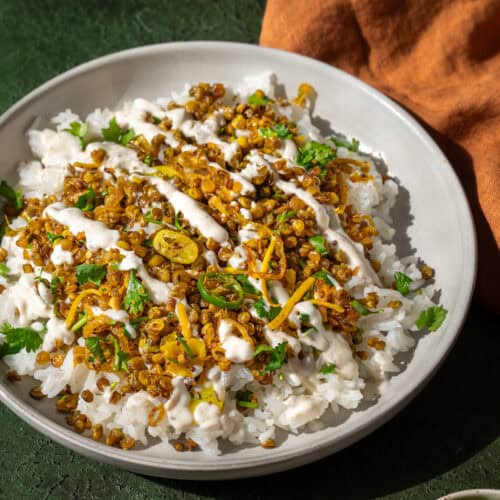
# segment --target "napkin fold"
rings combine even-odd
[[[297,52],[329,63],[360,78],[395,100],[408,110],[420,121],[441,147],[458,175],[466,192],[475,219],[479,250],[479,272],[474,299],[496,312],[500,312],[500,69],[500,0],[494,0],[280,0],[268,0],[260,40],[261,45]]]

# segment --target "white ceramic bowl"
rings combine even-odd
[[[422,258],[436,269],[436,285],[441,290],[440,301],[449,311],[445,324],[439,331],[422,338],[407,369],[392,379],[386,390],[375,405],[354,413],[341,425],[311,434],[290,435],[281,446],[270,450],[254,447],[241,448],[215,458],[201,453],[177,453],[168,444],[158,444],[134,451],[123,451],[106,446],[74,433],[57,413],[53,401],[35,402],[27,393],[33,382],[8,383],[5,377],[6,366],[0,362],[0,398],[10,409],[36,429],[62,444],[87,456],[145,474],[188,479],[218,479],[258,475],[291,468],[318,459],[343,448],[360,439],[384,423],[405,406],[430,379],[454,343],[467,311],[474,283],[476,264],[475,234],[470,212],[462,189],[449,163],[436,145],[417,122],[393,102],[372,88],[339,70],[314,60],[290,53],[247,45],[215,42],[190,42],[158,45],[129,50],[101,58],[68,71],[36,89],[6,112],[0,119],[1,177],[15,180],[16,163],[31,156],[23,133],[37,116],[47,117],[67,108],[85,114],[97,107],[112,107],[135,97],[153,98],[167,94],[171,89],[181,89],[185,82],[214,81],[237,84],[245,75],[272,70],[291,95],[302,81],[310,82],[318,92],[315,113],[322,118],[321,128],[342,131],[360,139],[363,146],[382,153],[390,169],[408,191],[403,193],[397,206],[399,227],[406,227],[410,244]],[[408,249],[403,240],[399,243]]]

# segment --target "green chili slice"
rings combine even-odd
[[[207,302],[223,309],[238,309],[244,301],[244,292],[242,286],[232,274],[216,272],[210,273],[202,273],[197,282],[197,287],[203,299]],[[223,291],[227,291],[227,295],[221,295]]]

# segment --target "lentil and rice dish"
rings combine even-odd
[[[303,83],[294,99],[277,98],[272,74],[248,78],[238,89],[204,82],[154,102],[139,98],[117,110],[97,109],[84,118],[67,110],[52,118],[52,128],[28,130],[27,138],[35,159],[20,164],[17,189],[2,180],[0,193],[6,200],[0,258],[0,356],[9,367],[8,377],[13,381],[26,374],[39,381],[30,393],[34,399],[51,398],[76,431],[125,450],[156,437],[168,441],[179,451],[199,448],[216,455],[222,442],[275,447],[277,429],[293,432],[323,429],[328,414],[355,409],[367,395],[367,384],[378,383],[400,369],[395,356],[414,347],[415,330],[438,329],[447,312],[431,302],[433,270],[413,257],[397,257],[390,212],[399,190],[396,181],[378,171],[371,157],[358,152],[359,142],[338,136],[323,138],[311,122],[310,109],[315,89]]]

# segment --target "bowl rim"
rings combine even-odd
[[[440,172],[445,176],[451,190],[456,194],[455,203],[461,205],[463,232],[471,243],[468,251],[472,266],[468,275],[464,277],[463,286],[457,300],[460,312],[453,317],[449,317],[447,338],[440,348],[439,356],[420,377],[412,380],[404,394],[378,407],[371,419],[358,423],[351,429],[316,443],[300,453],[295,449],[277,448],[258,457],[237,458],[232,454],[224,461],[224,455],[205,462],[149,457],[142,453],[136,454],[107,446],[80,435],[37,412],[35,408],[18,398],[0,380],[0,399],[9,409],[35,429],[59,443],[89,457],[127,469],[151,475],[189,479],[214,479],[247,477],[271,473],[315,461],[354,443],[379,427],[401,410],[423,389],[444,361],[454,344],[463,325],[472,297],[477,271],[477,240],[471,211],[463,188],[447,158],[423,127],[402,107],[374,88],[340,69],[309,57],[285,51],[245,43],[210,41],[188,41],[163,43],[143,46],[112,53],[83,63],[56,76],[34,89],[4,112],[0,117],[0,133],[12,118],[50,90],[85,73],[117,62],[159,54],[181,52],[187,49],[233,51],[250,53],[263,52],[300,66],[314,66],[343,80],[361,92],[368,93],[405,124],[431,151],[444,167]]]

